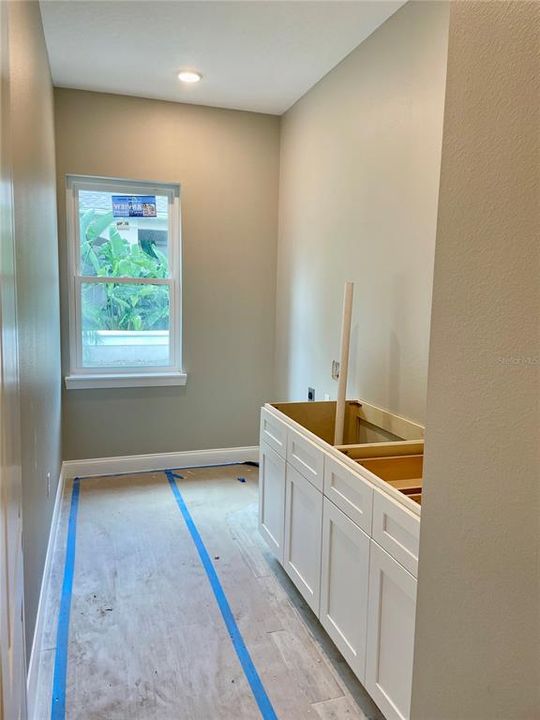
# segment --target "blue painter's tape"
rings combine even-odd
[[[243,639],[217,574],[201,536],[189,511],[176,482],[174,473],[169,470],[165,472],[178,506],[198,552],[202,564],[206,573],[235,650],[262,716],[263,720],[278,720],[275,712]]]
[[[66,711],[66,689],[70,617],[75,559],[76,533],[80,488],[80,478],[75,478],[73,482],[67,537],[63,582],[61,594],[58,622],[54,669],[51,714],[51,720],[64,720]]]

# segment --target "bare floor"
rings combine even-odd
[[[66,718],[73,720],[257,720],[261,715],[234,649],[201,561],[164,473],[81,479],[76,539],[76,556],[71,606],[66,691]],[[241,633],[279,720],[361,720],[382,718],[314,616],[260,538],[257,529],[257,468],[244,465],[178,471],[184,478],[176,480],[213,563]],[[37,720],[50,718],[58,610],[64,568],[71,485],[66,485],[47,603],[47,620],[39,667]]]

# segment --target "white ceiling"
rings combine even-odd
[[[403,4],[403,0],[347,1],[299,0],[177,1],[145,0],[41,0],[41,10],[54,83],[58,86],[132,95],[205,105],[281,114],[378,27]],[[176,79],[180,68],[195,68],[204,74],[203,80],[195,86],[185,86]]]

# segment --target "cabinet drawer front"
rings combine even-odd
[[[270,447],[264,443],[260,445],[259,490],[259,531],[278,560],[283,563],[285,513],[285,460]]]
[[[378,490],[374,490],[372,538],[383,548],[400,563],[415,577],[417,577],[420,524],[420,518],[402,505]]]
[[[326,456],[324,474],[324,493],[331,500],[352,520],[369,535],[371,535],[372,520],[373,486],[342,463],[330,456]]]
[[[287,463],[286,478],[285,541],[284,568],[313,611],[319,615],[322,519],[323,495],[316,488],[291,466]]]
[[[368,615],[368,630],[366,664],[366,688],[388,720],[409,720],[411,699],[416,601],[416,581],[406,570],[371,540]]]
[[[324,497],[323,524],[323,543],[321,571],[320,621],[362,684],[365,678],[365,664],[367,623],[370,539],[358,526],[347,517],[328,499]]]
[[[286,424],[274,416],[264,408],[261,408],[260,431],[260,444],[265,443],[275,450],[276,452],[284,458],[286,457],[287,439],[287,428]]]
[[[293,429],[288,429],[287,454],[287,461],[299,472],[321,491],[323,488],[323,479],[324,457],[322,449]]]

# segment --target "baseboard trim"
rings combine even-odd
[[[258,445],[248,447],[224,448],[218,449],[137,455],[63,461],[63,470],[65,479],[72,479],[76,477],[91,477],[153,471],[178,468],[197,467],[208,465],[217,465],[231,463],[254,462],[258,461],[259,451]]]
[[[27,710],[29,720],[34,720],[36,711],[36,702],[38,686],[39,664],[39,656],[42,649],[42,640],[44,629],[47,598],[47,594],[50,584],[50,577],[55,546],[61,511],[61,506],[65,481],[64,467],[62,466],[59,476],[49,534],[40,590],[36,620],[27,677]]]

